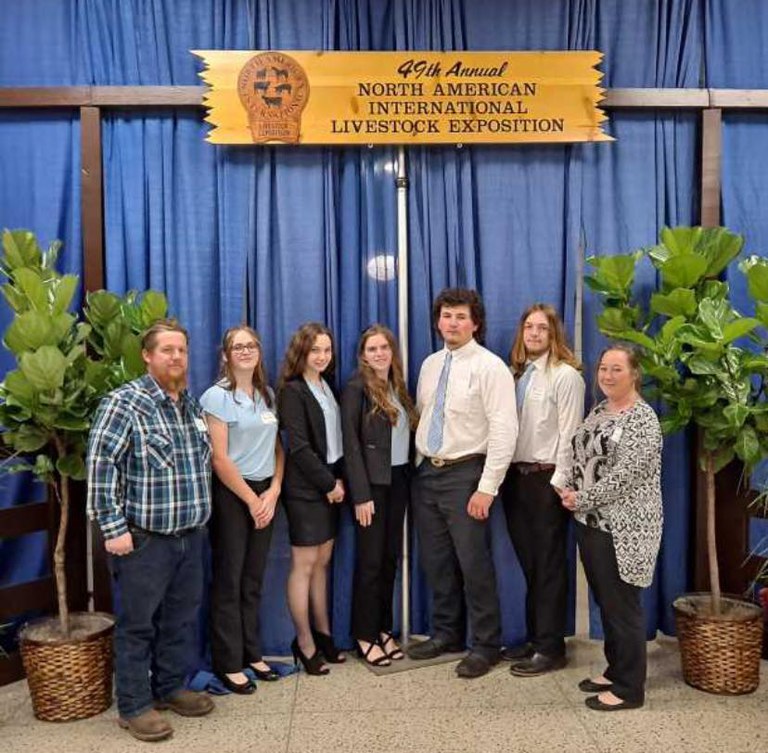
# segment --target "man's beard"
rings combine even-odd
[[[184,373],[177,377],[175,376],[156,376],[155,378],[165,392],[174,393],[179,393],[185,389],[187,385],[187,375],[185,371]]]

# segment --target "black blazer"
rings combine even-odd
[[[391,485],[391,448],[392,426],[388,418],[382,413],[371,414],[371,405],[365,391],[362,378],[356,373],[348,382],[342,394],[341,407],[345,467],[350,500],[356,505],[372,500],[371,485]]]
[[[326,462],[327,454],[326,428],[322,409],[302,376],[287,382],[281,390],[278,399],[278,412],[281,428],[285,433],[287,449],[282,493],[284,497],[314,500],[332,491],[336,483],[336,478]]]

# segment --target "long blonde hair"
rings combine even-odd
[[[418,422],[418,414],[406,387],[399,347],[392,331],[384,325],[376,323],[368,327],[360,336],[357,352],[358,360],[358,371],[361,377],[366,394],[370,401],[372,414],[383,413],[393,426],[398,422],[398,411],[390,396],[390,389],[394,392],[406,412],[411,430],[415,429]],[[386,340],[392,353],[392,360],[387,382],[383,382],[364,358],[365,345],[370,338],[381,334]]]
[[[261,341],[257,332],[248,325],[243,324],[227,329],[222,337],[220,371],[219,376],[222,381],[224,388],[234,392],[236,388],[236,381],[232,364],[232,349],[234,337],[240,332],[244,332],[252,337],[256,343],[259,357],[252,375],[252,384],[256,392],[261,395],[268,407],[272,407],[272,395],[268,387],[266,370],[264,365]]]
[[[583,367],[568,346],[562,322],[555,309],[550,304],[536,303],[527,308],[521,316],[519,322],[510,352],[509,361],[515,377],[519,377],[525,370],[527,358],[523,337],[524,326],[529,316],[536,312],[541,312],[546,316],[549,327],[550,349],[550,365],[565,363],[580,371]]]

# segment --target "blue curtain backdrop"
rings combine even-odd
[[[103,128],[107,285],[115,291],[153,286],[168,293],[172,309],[191,330],[192,388],[199,394],[215,376],[217,343],[224,328],[247,318],[262,332],[268,368],[273,377],[291,331],[308,318],[327,321],[337,335],[338,375],[344,380],[353,368],[358,331],[375,319],[396,327],[396,284],[389,273],[397,249],[393,149],[212,147],[206,143],[201,110],[160,110],[106,112]],[[295,49],[386,50],[601,49],[606,87],[765,86],[757,71],[765,58],[766,14],[759,0],[637,0],[319,0],[6,0],[0,32],[0,86],[109,85],[197,85],[200,65],[189,49]],[[473,285],[482,291],[488,310],[488,346],[504,357],[519,313],[535,299],[559,306],[570,329],[574,320],[574,289],[580,254],[613,254],[653,243],[660,225],[697,222],[697,119],[667,112],[625,113],[611,112],[609,130],[618,140],[612,144],[529,147],[416,148],[409,150],[411,379],[425,356],[438,346],[430,319],[430,300],[446,284]],[[80,271],[78,113],[0,112],[0,225],[30,227],[45,239],[60,237],[66,242],[65,267]],[[664,483],[667,527],[656,582],[647,594],[649,629],[672,630],[668,604],[687,586],[688,508],[687,444],[682,436],[666,440]],[[767,232],[754,215],[766,137],[761,125],[727,121],[724,220],[762,240]],[[263,639],[267,650],[285,652],[292,633],[283,597],[289,554],[284,519],[280,516],[267,574]],[[497,505],[492,522],[506,642],[524,637],[522,578]],[[338,640],[348,642],[352,530],[348,515],[340,533],[334,570],[334,630]],[[588,374],[602,342],[594,329],[595,300],[585,300],[585,360]],[[414,567],[414,630],[427,629],[426,591]],[[0,542],[2,573],[22,554]],[[648,272],[642,282],[650,288],[655,280]]]

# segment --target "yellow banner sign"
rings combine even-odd
[[[207,121],[213,124],[207,140],[219,144],[413,144],[581,142],[613,140],[601,129],[606,117],[597,105],[604,93],[599,84],[603,74],[595,68],[603,56],[597,51],[551,52],[319,52],[297,51],[207,51],[192,51],[204,60],[206,68],[200,75],[209,87],[203,102],[209,109]]]

